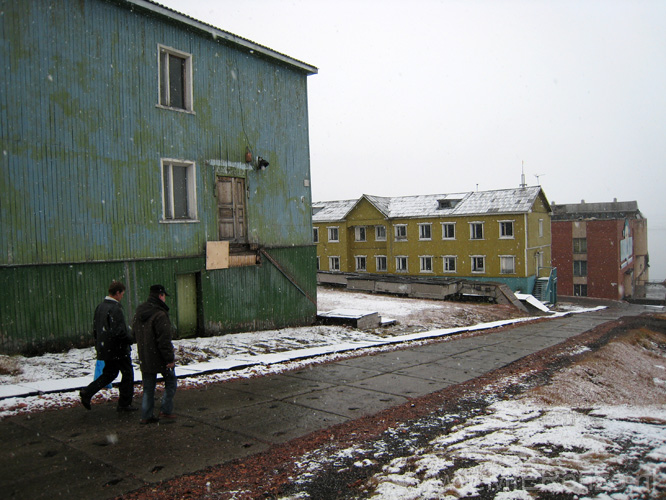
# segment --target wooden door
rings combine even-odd
[[[247,243],[245,195],[245,183],[243,178],[218,176],[216,186],[218,213],[219,240],[227,240],[236,243]]]

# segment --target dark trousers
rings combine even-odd
[[[82,391],[86,397],[90,399],[100,390],[112,382],[121,372],[122,376],[119,386],[119,395],[118,406],[128,406],[132,403],[134,383],[134,376],[132,364],[129,354],[118,359],[109,359],[105,360],[105,364],[101,375],[90,384]]]

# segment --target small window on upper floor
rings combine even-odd
[[[483,224],[483,222],[474,222],[470,223],[470,239],[481,240],[479,239],[484,239]]]
[[[187,111],[193,111],[192,94],[192,55],[163,46],[159,46],[159,105],[168,108]]]
[[[500,221],[500,239],[514,239],[514,221]]]
[[[442,239],[454,240],[456,238],[455,233],[455,223],[442,223]]]
[[[366,227],[364,226],[356,226],[355,229],[355,241],[360,242],[365,242],[366,240]]]
[[[339,228],[337,227],[328,227],[328,241],[331,242],[339,242]]]
[[[432,239],[432,235],[431,224],[429,223],[423,223],[419,224],[419,240],[430,240]]]
[[[406,241],[407,239],[407,226],[403,224],[398,224],[394,226],[395,232],[395,241]]]
[[[375,227],[375,237],[376,241],[386,241],[386,226],[380,225],[376,226]]]
[[[319,228],[317,227],[313,227],[313,241],[314,243],[318,243],[319,241]]]

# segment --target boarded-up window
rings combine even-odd
[[[235,243],[247,243],[245,189],[245,183],[243,178],[229,177],[223,177],[219,176],[217,180],[216,192],[217,196],[218,212],[219,240],[228,240]]]

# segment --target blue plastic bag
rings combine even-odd
[[[103,360],[97,360],[96,363],[95,367],[94,380],[96,380],[102,374],[105,363]],[[112,384],[111,383],[106,386],[106,388],[112,388]]]

